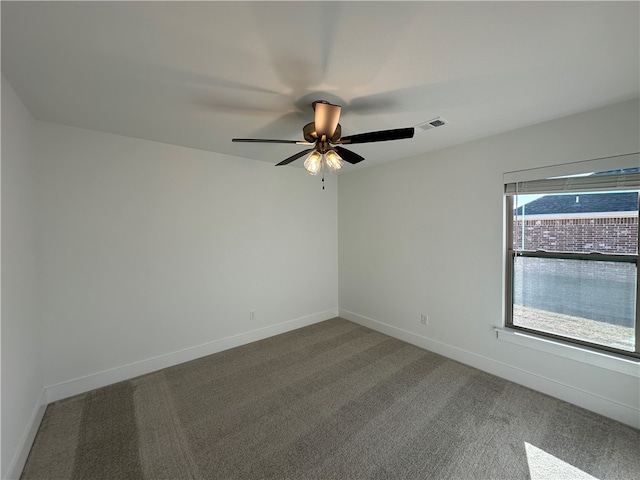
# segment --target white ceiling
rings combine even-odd
[[[275,163],[306,147],[291,145],[262,145],[231,143],[233,137],[302,139],[302,125],[313,120],[311,102],[321,98],[344,106],[341,121],[343,135],[417,125],[440,115],[450,123],[436,130],[418,131],[413,139],[355,146],[351,149],[367,158],[362,167],[409,156],[639,96],[640,83],[639,65],[640,53],[639,2],[101,2],[2,2],[2,71],[35,118],[48,121],[250,158]]]

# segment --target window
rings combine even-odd
[[[640,358],[640,329],[638,323],[638,195],[640,187],[640,173],[636,155],[631,155],[636,166],[602,171],[584,171],[589,163],[572,165],[574,170],[582,168],[581,172],[558,177],[534,178],[535,172],[527,171],[528,180],[508,182],[505,174],[507,253],[506,327],[634,357]]]

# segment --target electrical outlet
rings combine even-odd
[[[429,316],[425,314],[421,314],[421,318],[420,320],[422,325],[428,325],[429,321]]]
[[[256,319],[256,311],[257,310],[253,309],[251,310],[250,311],[250,321],[255,321]]]

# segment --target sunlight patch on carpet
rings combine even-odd
[[[525,447],[531,480],[598,480],[597,478],[590,475],[576,467],[552,455],[537,447],[525,442]]]

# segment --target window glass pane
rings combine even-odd
[[[519,326],[628,351],[634,351],[635,339],[636,263],[586,260],[516,257],[514,261],[513,294],[513,324]]]
[[[626,192],[552,194],[541,196],[528,196],[519,199],[514,213],[513,232],[513,248],[519,250],[537,250],[571,252],[591,252],[633,254],[637,254],[638,216],[638,192]]]

